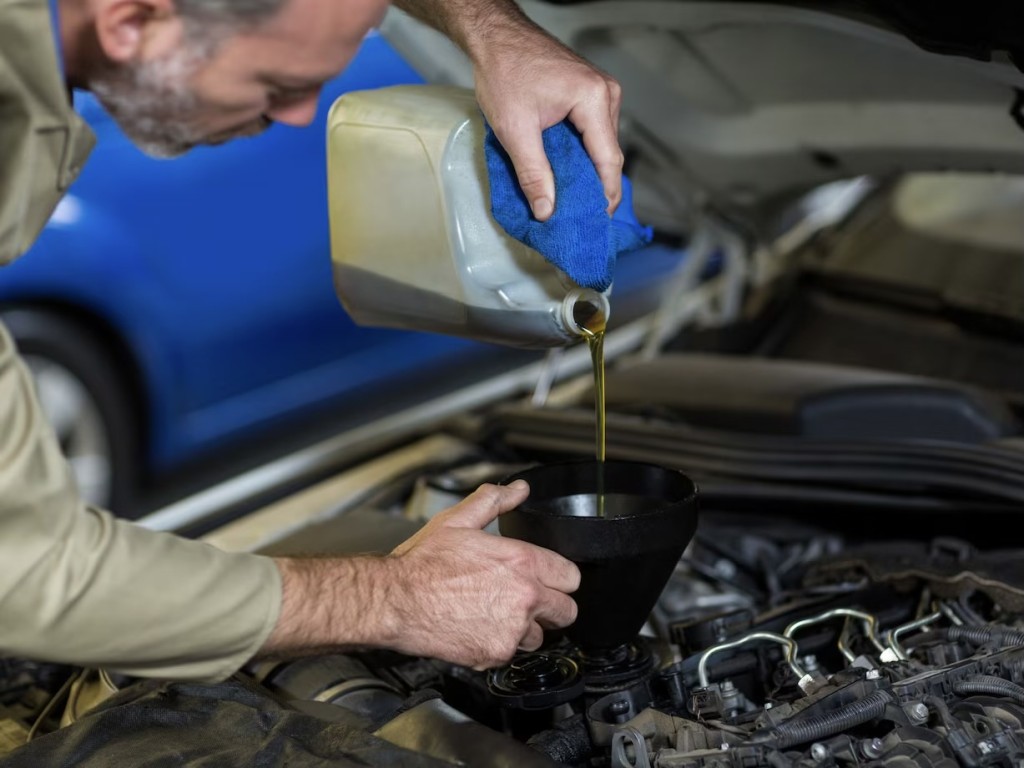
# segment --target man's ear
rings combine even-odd
[[[175,9],[173,0],[100,0],[96,15],[96,32],[99,44],[107,58],[119,64],[141,59],[146,46],[152,44],[156,35],[167,32],[167,22],[175,20]]]

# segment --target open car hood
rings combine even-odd
[[[930,4],[916,22],[913,0],[879,2],[873,12],[822,2],[811,8],[793,4],[635,0],[558,4],[525,0],[521,7],[542,26],[619,80],[624,90],[622,141],[635,182],[660,194],[638,194],[638,205],[653,219],[677,217],[681,205],[698,205],[754,224],[809,189],[834,179],[930,170],[1024,172],[1024,74],[1015,64],[1013,31],[1000,27],[997,13],[979,3],[971,11],[986,21],[957,24],[956,18],[943,15],[944,4]],[[399,13],[391,13],[382,31],[431,80],[473,84],[466,60],[441,37]]]

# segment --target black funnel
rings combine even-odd
[[[680,472],[649,464],[620,461],[578,461],[538,466],[508,477],[505,484],[521,478],[530,483],[530,497],[519,507],[498,518],[501,535],[527,541],[556,552],[579,565],[582,585],[573,596],[578,606],[578,620],[565,632],[584,652],[597,653],[634,641],[696,528],[698,515],[696,484]],[[603,516],[599,516],[598,488],[604,487]]]

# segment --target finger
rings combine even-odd
[[[524,651],[535,651],[542,645],[544,637],[542,627],[535,621],[530,624],[526,632],[520,641],[518,648]]]
[[[618,141],[619,128],[622,99],[622,90],[620,85],[617,80],[609,79],[609,91],[611,98],[611,116],[612,126],[615,133],[616,141]]]
[[[569,596],[559,591],[548,589],[543,592],[540,604],[533,619],[546,629],[556,629],[568,626],[576,620],[578,608],[576,602]]]
[[[438,515],[446,527],[456,527],[482,529],[503,513],[514,509],[529,496],[529,487],[525,480],[517,480],[506,486],[484,484],[458,504]]]
[[[610,79],[609,84],[609,89],[611,97],[611,122],[614,133],[615,142],[621,149],[621,145],[619,141],[619,133],[620,115],[622,100],[622,89],[618,82],[614,79]],[[620,184],[619,199],[613,203],[610,203],[608,212],[611,216],[622,202],[621,182],[621,173],[618,182]]]
[[[621,178],[624,158],[617,139],[617,131],[612,121],[610,107],[608,101],[595,101],[578,104],[569,114],[569,119],[582,135],[584,145],[597,171],[603,187],[608,204],[609,213],[613,212],[621,200],[622,193]]]
[[[527,123],[517,123],[500,131],[494,126],[496,135],[512,161],[520,187],[529,203],[534,216],[539,221],[546,221],[554,211],[555,201],[555,186],[553,173],[544,149],[540,126]]]
[[[571,561],[549,550],[541,549],[537,557],[537,577],[544,586],[565,593],[573,593],[578,589],[580,582],[580,572],[578,567]]]

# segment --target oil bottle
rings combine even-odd
[[[484,121],[471,90],[444,86],[397,86],[349,93],[336,100],[328,120],[328,193],[333,271],[336,291],[347,312],[357,324],[429,331],[524,348],[545,348],[571,345],[586,335],[577,319],[599,314],[606,322],[610,312],[607,295],[577,285],[534,250],[507,235],[490,213],[490,195],[484,152]]]

